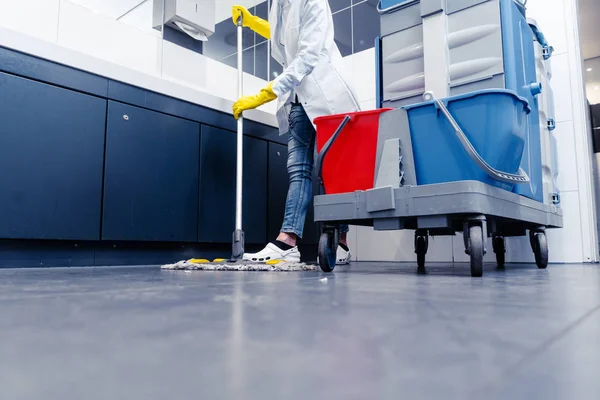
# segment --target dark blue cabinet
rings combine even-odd
[[[108,107],[102,234],[103,240],[140,241],[166,241],[195,242],[197,238],[200,124],[132,106],[110,101]]]
[[[31,239],[98,240],[100,233],[100,219],[102,188],[102,173],[106,108],[106,100],[6,74],[0,72],[0,238]]]
[[[200,242],[223,243],[230,243],[235,225],[236,134],[232,132],[207,126],[202,126],[201,149],[199,224],[198,237]],[[267,221],[267,142],[249,137],[244,137],[243,211],[243,226],[247,243],[262,244],[266,243]]]
[[[268,149],[269,153],[268,158],[268,216],[268,237],[270,241],[274,240],[280,232],[283,220],[287,195],[287,191],[289,184],[287,172],[287,147],[276,143],[269,143]]]

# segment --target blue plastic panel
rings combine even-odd
[[[199,145],[200,124],[132,106],[110,101],[108,111],[102,240],[195,242],[197,238]]]
[[[512,0],[501,0],[501,9],[506,88],[527,99],[531,109],[528,119],[528,128],[525,145],[525,149],[521,166],[530,177],[530,184],[523,184],[515,186],[515,192],[538,201],[543,202],[543,191],[539,110],[537,98],[532,92],[531,85],[536,83],[535,55],[534,50],[534,38],[533,33],[523,14],[523,9]]]
[[[82,240],[98,240],[100,233],[100,221],[106,100],[10,75],[0,72],[0,238]]]

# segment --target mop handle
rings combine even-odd
[[[237,142],[236,175],[236,207],[235,230],[242,231],[242,193],[243,171],[243,112],[237,121]],[[238,98],[243,97],[243,34],[242,17],[240,16],[237,25],[237,57],[238,79]]]

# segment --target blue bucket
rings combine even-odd
[[[499,171],[514,174],[518,173],[524,149],[524,145],[528,127],[527,118],[530,108],[527,100],[508,90],[483,90],[462,95],[447,98],[442,100],[477,152],[490,166]],[[511,191],[515,185],[494,179],[473,161],[457,137],[451,124],[434,102],[430,101],[405,107],[408,113],[417,179],[417,184],[422,185],[469,180],[479,181]]]

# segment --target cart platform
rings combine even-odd
[[[316,196],[314,202],[315,220],[324,225],[319,252],[325,254],[337,240],[337,225],[343,223],[366,226],[373,226],[375,230],[394,230],[415,229],[415,250],[419,267],[424,267],[429,236],[444,235],[453,235],[457,232],[463,232],[466,253],[470,255],[472,276],[481,276],[486,237],[492,237],[493,250],[496,254],[499,268],[504,266],[505,237],[524,236],[529,232],[531,244],[539,269],[548,266],[548,250],[545,228],[561,228],[563,224],[562,210],[554,205],[547,205],[514,193],[476,181],[455,182],[420,186],[384,187],[351,193]]]
[[[549,228],[561,228],[563,224],[561,209],[553,205],[547,205],[514,193],[476,181],[462,181],[448,183],[418,186],[392,187],[385,187],[345,194],[315,196],[315,222],[344,222],[352,224],[372,226],[377,230],[402,229],[402,225],[408,223],[410,229],[440,229],[449,228],[447,222],[456,217],[461,218],[465,215],[483,215],[491,219],[496,219],[502,225],[522,224],[527,229],[538,226],[545,226]]]

